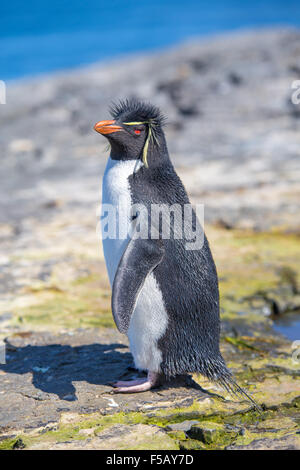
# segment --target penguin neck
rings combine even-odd
[[[166,142],[164,136],[162,136],[164,137],[159,139],[159,145],[152,143],[149,146],[147,154],[147,163],[149,168],[157,168],[171,163],[168,151]]]
[[[152,142],[149,145],[147,155],[147,163],[149,168],[157,168],[163,166],[167,164],[171,164],[166,142],[165,137],[162,135],[159,140],[159,145]],[[133,148],[122,146],[123,147],[112,145],[111,146],[110,158],[113,160],[140,160],[142,163],[142,154],[137,155]]]

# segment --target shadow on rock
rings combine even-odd
[[[0,370],[10,374],[21,374],[32,373],[32,384],[38,389],[45,393],[55,394],[61,399],[69,401],[77,400],[76,393],[76,389],[72,382],[85,382],[96,385],[107,385],[109,382],[114,381],[124,374],[124,372],[132,363],[132,357],[130,353],[120,351],[128,348],[124,345],[116,343],[108,344],[93,344],[74,346],[57,344],[43,345],[27,345],[23,347],[16,347],[7,341],[7,364],[0,364]]]

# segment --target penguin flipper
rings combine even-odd
[[[121,259],[117,269],[112,288],[112,311],[115,322],[118,329],[121,333],[126,333],[129,327],[130,320],[136,304],[137,299],[147,277],[161,261],[164,255],[165,249],[164,250],[163,240],[143,239],[131,239]]]

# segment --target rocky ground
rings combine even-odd
[[[7,104],[0,106],[0,150],[1,154],[0,217],[0,337],[6,344],[6,364],[0,364],[0,448],[68,449],[299,449],[299,378],[300,364],[294,339],[299,339],[295,328],[286,339],[278,333],[278,322],[299,321],[300,301],[299,275],[300,271],[299,216],[300,196],[300,107],[291,103],[292,82],[300,78],[300,32],[292,30],[273,30],[238,34],[184,45],[174,50],[8,85]],[[155,390],[137,395],[112,395],[109,381],[136,375],[125,337],[115,330],[110,311],[110,290],[96,228],[100,199],[100,183],[106,159],[105,143],[92,129],[94,122],[108,117],[107,107],[111,99],[133,95],[153,101],[168,115],[167,138],[174,163],[193,201],[205,203],[206,229],[216,261],[220,279],[222,326],[221,349],[241,385],[247,388],[262,408],[261,415],[246,402],[230,396],[201,377],[180,378]]]

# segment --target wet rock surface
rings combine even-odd
[[[0,338],[5,344],[6,364],[0,364],[0,448],[17,449],[37,448],[190,449],[299,449],[299,351],[297,346],[300,303],[299,285],[300,263],[299,225],[299,138],[300,122],[296,106],[291,103],[291,82],[299,78],[299,32],[291,29],[246,33],[185,45],[170,51],[8,85],[7,105],[0,107],[1,136],[0,233]],[[202,377],[181,377],[154,390],[136,395],[113,394],[110,382],[143,374],[134,369],[126,338],[115,330],[110,307],[110,291],[97,229],[101,177],[106,159],[105,144],[92,129],[94,122],[107,117],[107,107],[111,99],[131,95],[150,100],[159,105],[168,116],[167,137],[173,161],[194,203],[205,203],[206,230],[215,258],[220,280],[222,329],[221,350],[237,380],[263,408],[261,414],[240,398],[231,396]],[[280,321],[286,322],[288,338],[282,337]]]

